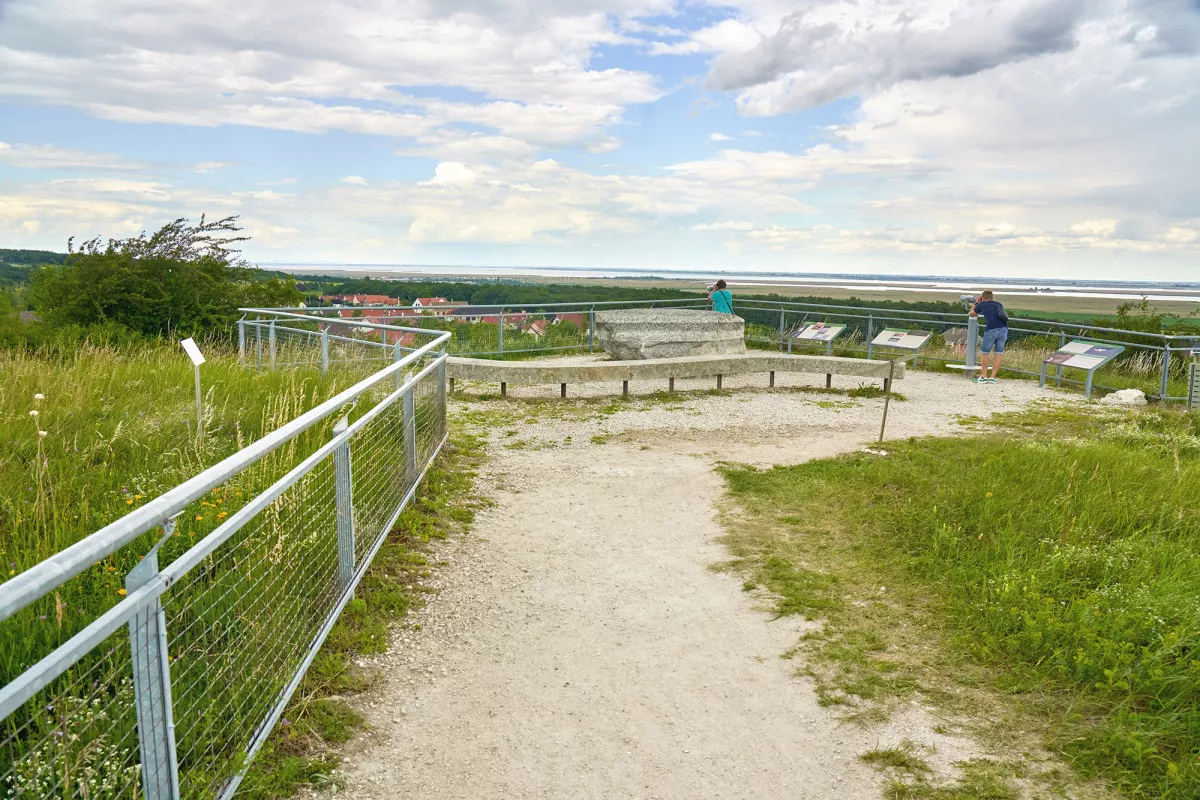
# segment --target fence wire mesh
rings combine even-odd
[[[279,320],[243,326],[238,333],[247,367],[367,367],[378,372],[320,406],[320,418],[280,435],[280,445],[249,458],[148,526],[132,527],[118,546],[100,545],[77,577],[61,579],[48,564],[36,599],[18,607],[5,602],[10,583],[0,587],[0,626],[23,632],[22,647],[0,655],[0,798],[209,798],[233,796],[250,760],[278,722],[294,689],[445,437],[445,396],[443,343],[431,333],[412,345],[420,349],[398,366],[396,344],[323,334],[316,320]],[[81,612],[73,606],[83,583],[116,600]],[[398,340],[409,332],[389,330],[379,337]]]

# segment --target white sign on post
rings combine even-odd
[[[198,347],[192,338],[188,338],[180,342],[185,351],[192,361],[194,365],[198,366],[205,363],[205,359]]]

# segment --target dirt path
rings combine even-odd
[[[843,724],[817,704],[808,681],[796,676],[797,663],[780,657],[796,643],[803,621],[771,618],[735,577],[708,568],[726,558],[716,514],[723,484],[712,468],[714,457],[776,463],[853,449],[872,436],[869,427],[843,424],[845,407],[806,408],[803,428],[779,427],[769,441],[751,423],[757,398],[777,404],[778,393],[690,400],[692,411],[625,412],[599,421],[522,425],[525,449],[505,449],[496,438],[489,481],[496,504],[480,515],[473,534],[448,544],[439,592],[399,635],[391,652],[376,661],[388,678],[362,709],[374,731],[352,748],[342,772],[346,793],[355,798],[790,798],[849,800],[880,797],[877,773],[857,760],[859,753],[908,738],[937,748],[936,763],[975,756],[971,743],[931,732],[937,721],[919,707],[869,731]],[[911,400],[896,422],[905,435],[945,430],[952,420],[935,381],[921,391],[914,381],[904,387]],[[646,413],[671,415],[675,428],[647,425]],[[982,413],[1028,401],[994,396]],[[620,441],[590,444],[591,434],[625,432]],[[701,421],[720,414],[727,426],[715,435]]]

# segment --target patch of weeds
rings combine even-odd
[[[859,759],[880,769],[888,770],[908,776],[919,777],[931,774],[933,769],[921,754],[922,749],[910,740],[905,739],[896,747],[871,750],[861,754]]]
[[[858,403],[843,401],[817,400],[812,403],[821,408],[838,410],[846,408],[855,408],[860,405]]]
[[[484,438],[460,431],[451,436],[410,503],[406,506],[322,647],[275,730],[251,766],[238,794],[257,800],[294,796],[302,786],[333,787],[332,772],[340,761],[334,746],[348,741],[365,723],[343,698],[369,689],[376,676],[353,665],[357,656],[386,651],[394,622],[420,603],[424,590],[418,583],[429,576],[431,564],[429,543],[472,524],[477,510],[486,503],[473,495],[477,469],[484,457]]]
[[[962,776],[953,783],[929,779],[921,776],[905,777],[893,777],[885,788],[884,797],[888,800],[1019,800],[1020,794],[1009,778],[1020,777],[1020,770],[1007,763],[985,759],[976,759],[956,764],[962,771]]]
[[[847,396],[854,398],[865,398],[869,399],[886,397],[886,393],[881,387],[870,385],[861,385],[848,391]],[[903,402],[907,400],[906,396],[894,390],[891,393],[891,400]]]
[[[518,439],[504,445],[504,448],[510,450],[520,450],[528,448],[535,443],[531,440],[525,439]]]
[[[605,433],[607,434],[601,434],[593,435],[590,439],[591,443],[598,445],[606,444],[613,439],[613,434]]]

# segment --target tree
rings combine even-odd
[[[33,306],[48,324],[89,326],[115,322],[147,335],[191,335],[229,331],[238,316],[238,307],[297,305],[302,297],[289,282],[263,275],[248,267],[233,246],[250,238],[241,235],[236,215],[209,223],[203,215],[195,226],[185,218],[176,219],[148,237],[145,233],[124,240],[93,238],[75,249],[73,240],[69,240],[66,264],[38,267],[32,275],[29,297]]]

